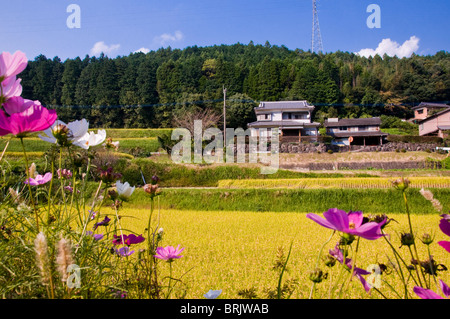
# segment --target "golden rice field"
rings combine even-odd
[[[184,247],[183,258],[175,261],[173,265],[174,277],[184,275],[182,279],[188,288],[186,298],[203,298],[203,294],[210,290],[223,289],[220,298],[240,298],[237,294],[239,290],[255,287],[259,297],[265,298],[264,288],[277,289],[278,274],[271,269],[275,261],[278,248],[283,247],[286,256],[293,241],[293,248],[284,279],[297,279],[299,283],[291,298],[301,299],[309,297],[311,283],[308,279],[308,271],[314,267],[319,249],[329,237],[333,231],[321,227],[305,217],[305,213],[267,213],[223,211],[161,210],[154,220],[152,226],[156,225],[158,217],[164,232],[163,246],[171,245]],[[375,263],[389,264],[389,260],[394,258],[392,252],[384,239],[374,241],[362,240],[360,244],[360,251],[357,258],[359,267],[366,269],[368,265]],[[120,211],[122,227],[145,235],[149,209],[136,209],[126,206]],[[414,232],[419,236],[427,232],[435,235],[435,242],[448,239],[439,231],[438,226],[440,217],[438,213],[434,215],[413,215]],[[408,231],[406,215],[389,216],[399,223],[391,222],[385,230],[391,237],[394,247],[400,247],[399,234]],[[352,289],[342,298],[382,298],[378,293],[366,294],[358,280],[352,280]],[[337,265],[329,271],[328,279],[317,286],[317,298],[329,298],[330,278],[336,278]],[[450,267],[450,255],[434,242],[431,253],[436,261]],[[383,276],[397,291],[402,291],[402,286],[396,275]],[[397,298],[386,283],[382,283],[381,291],[389,298]],[[424,245],[419,242],[419,255],[425,260],[428,256]],[[440,273],[439,277],[449,284],[450,271]],[[325,249],[326,254],[336,243],[339,237],[334,237]],[[162,263],[162,270],[168,273],[168,264]],[[112,210],[105,209],[103,213],[114,215]],[[406,248],[401,248],[401,252],[406,253]]]
[[[310,188],[358,188],[392,188],[393,184],[392,185],[393,178],[387,178],[381,177],[377,178],[369,177],[348,177],[344,178],[312,178],[290,179],[251,179],[233,180],[229,179],[225,180],[221,180],[217,183],[219,188]],[[407,177],[410,181],[410,187],[419,188],[450,188],[450,177],[435,177]]]

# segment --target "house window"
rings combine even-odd
[[[342,127],[339,127],[339,130],[342,131],[347,131],[348,129],[348,127],[344,127],[346,126]]]
[[[258,117],[259,120],[271,120],[271,114],[260,114]]]
[[[294,113],[293,115],[293,119],[307,119],[308,117],[308,113]]]
[[[359,126],[358,129],[358,131],[367,131],[368,130],[368,126]]]
[[[422,109],[420,110],[418,110],[417,113],[419,114],[423,114],[424,110]]]

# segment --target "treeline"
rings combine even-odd
[[[23,87],[23,97],[40,100],[46,107],[57,108],[60,119],[68,121],[81,118],[88,119],[92,127],[171,127],[173,117],[193,108],[215,108],[220,113],[223,106],[223,88],[227,88],[227,122],[229,127],[244,127],[247,122],[254,120],[253,108],[261,101],[292,100],[306,100],[316,105],[315,120],[320,121],[328,117],[360,117],[390,115],[404,118],[412,115],[411,107],[422,102],[441,102],[450,101],[449,53],[442,51],[432,56],[414,56],[402,59],[387,56],[366,58],[347,52],[317,54],[300,50],[290,50],[284,46],[256,45],[251,42],[247,45],[241,44],[200,47],[195,46],[182,49],[163,48],[146,54],[138,53],[112,58],[105,56],[68,59],[64,61],[57,57],[50,59],[42,55],[37,56],[20,75]]]

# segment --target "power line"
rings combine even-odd
[[[95,109],[104,108],[127,108],[140,107],[144,108],[155,107],[155,108],[163,106],[180,106],[193,105],[215,103],[224,102],[225,96],[224,99],[205,100],[201,100],[185,102],[158,103],[150,104],[121,105],[45,105],[45,107],[50,108],[91,108]],[[400,106],[415,106],[420,103],[414,102],[390,103],[375,103],[371,104],[351,103],[352,104],[344,103],[332,103],[318,102],[314,103],[310,102],[316,107],[326,106],[331,107],[350,107],[354,106],[363,107],[371,107]],[[258,104],[262,101],[250,99],[226,99],[227,102],[247,103]],[[450,101],[433,101],[433,103],[450,104]]]

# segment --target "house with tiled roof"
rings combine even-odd
[[[326,129],[326,134],[333,137],[333,144],[342,145],[382,145],[388,134],[380,131],[381,119],[378,117],[373,117],[370,118],[342,119],[334,118],[325,119],[324,125]]]
[[[448,107],[418,122],[419,126],[419,136],[437,136],[443,138],[449,137],[450,131],[450,107]]]
[[[248,128],[250,128],[251,136],[271,136],[271,131],[276,128],[277,128],[280,135],[284,137],[317,137],[320,123],[312,122],[312,113],[315,107],[306,101],[285,101],[267,102],[260,102],[259,106],[254,108],[257,120],[248,124]]]
[[[417,123],[419,121],[423,120],[432,115],[448,108],[450,108],[450,106],[446,104],[440,103],[421,102],[420,104],[412,108],[414,112],[414,117],[412,120]]]

